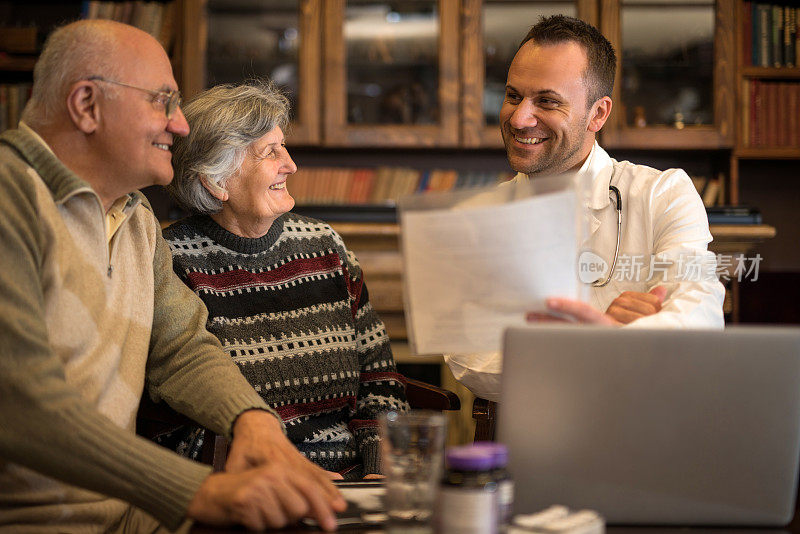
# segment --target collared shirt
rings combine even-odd
[[[106,218],[107,238],[109,243],[116,232],[128,216],[126,208],[132,199],[131,195],[125,195],[116,200],[105,214]],[[29,134],[51,153],[55,155],[53,151],[46,142],[39,134],[23,121],[19,121],[19,128]]]
[[[128,212],[127,208],[133,199],[130,194],[125,196],[118,198],[112,205],[106,213],[106,218],[107,238],[110,244],[110,242],[116,232],[128,216]]]

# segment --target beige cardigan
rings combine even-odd
[[[147,202],[139,191],[130,195],[124,223],[108,243],[104,210],[97,194],[29,133],[13,129],[0,137],[0,532],[3,526],[33,524],[36,531],[105,531],[117,522],[128,506],[118,498],[144,509],[169,527],[176,527],[184,517],[186,507],[209,470],[134,435],[135,417],[147,378],[150,393],[218,433],[229,435],[236,416],[248,408],[268,409],[205,328],[207,313],[201,301],[173,274],[170,253]]]

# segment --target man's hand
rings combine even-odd
[[[648,293],[632,292],[628,291],[624,292],[611,303],[604,314],[587,303],[570,299],[555,297],[547,299],[546,303],[549,310],[561,316],[556,316],[545,313],[532,312],[527,315],[528,322],[566,322],[570,319],[580,323],[619,326],[629,323],[639,318],[659,313],[666,294],[666,289],[662,286],[657,286]]]
[[[383,480],[387,477],[386,476],[381,474],[368,474],[363,477],[363,480]]]
[[[304,515],[309,515],[317,520],[320,525],[334,525],[334,511],[343,511],[346,507],[346,503],[332,483],[326,471],[306,459],[285,436],[278,420],[271,414],[262,410],[249,410],[238,416],[233,428],[233,438],[225,468],[227,473],[246,473],[255,468],[267,467],[270,475],[267,482],[277,482],[277,487],[282,488],[289,487],[295,490],[285,494],[287,499],[291,499],[293,495],[299,494],[306,504],[307,508]],[[283,498],[283,488],[274,494]],[[296,508],[283,509],[287,514]],[[289,520],[299,519],[296,515]]]
[[[625,291],[611,303],[606,311],[607,315],[613,318],[621,324],[628,324],[639,318],[648,316],[659,312],[666,296],[667,291],[664,286],[657,286],[647,293],[633,292]]]
[[[329,503],[314,482],[305,477],[293,477],[291,468],[275,463],[266,466],[233,473],[224,472],[212,474],[204,480],[187,509],[187,517],[203,523],[218,526],[242,525],[251,530],[262,530],[266,528],[281,528],[307,516],[315,519],[323,529],[331,531],[336,529],[336,522]]]

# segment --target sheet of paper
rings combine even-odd
[[[580,225],[576,221],[576,191],[569,188],[495,205],[461,202],[461,208],[408,210],[401,211],[406,299],[406,319],[413,350],[418,354],[445,353],[464,353],[500,350],[503,330],[507,327],[524,324],[526,312],[545,310],[544,299],[552,295],[580,298],[581,290],[575,267],[578,254]]]

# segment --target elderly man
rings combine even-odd
[[[303,458],[285,437],[280,423],[223,352],[216,338],[205,330],[207,314],[202,302],[173,275],[170,254],[147,202],[137,188],[170,182],[172,174],[170,147],[174,137],[189,133],[168,58],[156,40],[136,28],[108,21],[80,21],[52,33],[35,68],[33,94],[19,127],[0,136],[0,331],[4,332],[0,353],[0,532],[150,532],[177,527],[187,518],[215,524],[242,524],[251,528],[278,527],[309,515],[329,529],[335,528],[333,513],[345,505],[323,471]],[[146,379],[152,395],[216,431],[234,437],[225,473],[210,474],[210,468],[184,459],[134,435],[135,417]]]
[[[500,113],[500,123],[509,163],[518,172],[515,181],[534,179],[538,176],[575,172],[587,194],[585,201],[591,233],[584,249],[609,266],[591,289],[590,303],[554,297],[546,302],[551,311],[581,322],[619,326],[654,327],[723,328],[722,305],[725,289],[715,277],[715,256],[706,249],[711,237],[704,207],[689,177],[680,169],[661,171],[627,162],[616,162],[594,140],[611,113],[616,61],[614,49],[597,29],[577,19],[558,15],[540,20],[523,40],[509,68],[505,97]],[[496,353],[445,356],[453,374],[477,395],[492,400],[498,399],[501,356]],[[627,261],[625,272],[609,272],[615,256],[619,256],[618,268]],[[528,316],[531,321],[554,320],[548,315],[539,313]],[[618,206],[623,218],[617,248]]]

